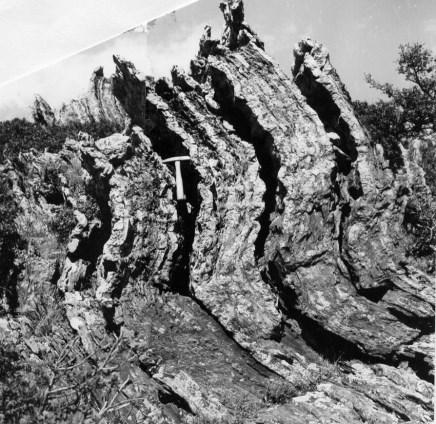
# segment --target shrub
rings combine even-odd
[[[88,220],[90,220],[94,218],[102,219],[101,215],[101,211],[99,206],[96,200],[92,195],[87,193],[87,194],[84,198],[79,200],[77,207],[77,209],[85,215]]]
[[[121,422],[127,417],[122,415],[123,410],[132,415],[143,408],[139,399],[126,398],[122,393],[123,389],[128,383],[129,379],[122,379],[120,372],[108,372],[106,367],[116,356],[119,343],[109,346],[106,356],[99,365],[77,346],[77,339],[73,339],[68,343],[61,342],[55,346],[50,345],[37,360],[23,358],[12,345],[3,343],[0,347],[0,423],[32,423],[39,422],[56,424],[61,423]],[[112,370],[119,368],[110,366]]]
[[[22,119],[17,118],[12,120],[0,122],[0,163],[7,159],[13,160],[22,152],[26,152],[32,149],[43,152],[46,148],[49,152],[55,153],[62,149],[63,144],[66,138],[75,138],[79,132],[83,131],[95,138],[103,138],[122,129],[116,124],[107,122],[96,123],[96,122],[82,124],[78,123],[72,123],[62,126],[58,125],[50,126],[45,126]]]
[[[56,233],[59,243],[63,244],[67,242],[70,234],[74,227],[75,227],[76,223],[72,208],[67,206],[61,207],[56,210],[55,217],[51,220],[50,225],[50,229]]]
[[[18,211],[18,206],[11,191],[11,185],[9,179],[4,175],[0,175],[0,297],[6,300],[6,306],[13,310],[17,305],[16,282],[17,275],[21,267],[16,263],[17,251],[22,248],[24,243],[19,234],[15,222]]]
[[[426,182],[431,191],[434,198],[436,198],[436,165],[435,167],[436,159],[436,147],[430,143],[422,143],[420,149],[422,160],[421,165],[425,173]]]
[[[37,363],[31,363],[25,364],[11,346],[3,345],[0,348],[0,398],[2,415],[0,415],[0,422],[8,423],[11,422],[32,422],[32,418],[37,418],[39,409],[43,402],[44,391],[41,389],[49,384],[50,379],[49,370],[39,367]]]
[[[418,132],[426,125],[430,124],[436,127],[436,56],[420,42],[410,44],[403,44],[399,46],[399,53],[397,63],[397,70],[399,74],[403,76],[406,81],[410,83],[410,87],[399,89],[388,83],[380,83],[374,80],[370,74],[365,75],[367,82],[374,88],[386,95],[395,107],[398,114],[398,118],[404,128],[409,131]]]
[[[64,201],[64,197],[62,191],[62,185],[60,177],[60,172],[59,168],[55,163],[49,162],[43,170],[42,177],[37,191],[45,198],[48,203],[56,205],[61,205]]]
[[[399,169],[404,166],[404,163],[399,143],[400,138],[407,132],[404,126],[405,123],[401,121],[397,108],[392,101],[385,102],[381,100],[373,104],[361,101],[355,101],[353,104],[355,112],[362,124],[368,131],[374,143],[382,145],[384,152],[385,159],[388,160],[390,168],[395,172]]]
[[[368,73],[365,78],[369,84],[387,97],[388,101],[380,100],[372,105],[366,102],[358,101],[353,102],[356,114],[369,132],[374,142],[381,144],[384,149],[385,156],[394,172],[404,165],[399,146],[399,139],[415,136],[426,126],[431,126],[436,130],[436,56],[421,43],[400,45],[397,63],[397,70],[411,86],[404,88],[397,88],[388,83],[379,83]]]
[[[286,403],[295,396],[297,396],[299,392],[298,392],[297,388],[290,383],[286,381],[282,381],[272,380],[268,385],[266,390],[265,397],[265,402],[273,404],[284,404]]]
[[[410,198],[406,206],[404,218],[404,224],[409,232],[414,235],[414,241],[408,248],[410,254],[421,257],[430,255],[435,253],[436,249],[436,205],[429,200],[428,197],[422,198],[415,195]]]
[[[37,422],[52,423],[83,422],[83,420],[71,421],[74,416],[82,418],[93,414],[89,401],[90,391],[97,389],[92,384],[97,382],[90,378],[92,368],[85,364],[62,373],[59,366],[54,365],[55,359],[52,354],[48,354],[49,358],[38,360],[26,360],[14,351],[13,346],[3,344],[0,348],[0,411],[0,423],[32,423]],[[64,362],[61,369],[66,368]]]
[[[321,364],[315,369],[308,368],[302,373],[296,376],[294,381],[290,382],[285,380],[278,380],[274,379],[270,381],[267,387],[265,395],[265,402],[272,404],[283,404],[289,402],[294,397],[302,395],[310,391],[315,391],[319,383],[331,381],[339,375],[338,362],[333,363],[323,360]]]

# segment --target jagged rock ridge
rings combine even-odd
[[[33,105],[33,117],[35,121],[45,125],[54,125],[83,124],[108,122],[114,125],[123,127],[128,121],[128,117],[114,94],[113,82],[111,78],[105,78],[102,67],[98,67],[93,73],[90,79],[87,93],[80,97],[62,105],[58,110],[53,110],[50,106],[41,96],[37,95]]]
[[[43,99],[36,99],[35,114],[47,125],[107,119],[127,124],[124,132],[97,141],[84,134],[76,140],[68,140],[59,155],[43,154],[38,161],[59,160],[67,170],[78,167],[85,189],[73,191],[69,173],[61,185],[66,204],[75,209],[77,224],[71,234],[61,262],[53,257],[48,246],[32,259],[34,266],[46,268],[45,281],[55,278],[67,320],[90,359],[104,367],[109,363],[103,346],[116,342],[110,361],[113,375],[123,376],[125,398],[142,400],[121,410],[126,418],[131,413],[144,422],[192,422],[301,423],[430,422],[432,415],[432,348],[434,341],[434,270],[409,254],[406,247],[411,238],[404,225],[405,208],[417,185],[426,196],[430,196],[422,170],[404,150],[406,166],[394,176],[379,146],[374,146],[355,116],[348,95],[322,45],[307,38],[295,46],[292,77],[282,71],[265,52],[261,41],[245,22],[242,0],[230,0],[220,3],[226,25],[221,39],[212,39],[211,27],[206,27],[189,75],[175,66],[171,80],[146,77],[129,62],[115,56],[116,72],[108,81],[99,69],[92,78],[92,102],[87,97],[54,113]],[[24,216],[44,227],[54,208],[30,189],[14,183]],[[29,328],[19,314],[2,321],[1,330],[24,351]],[[187,201],[176,201],[173,168],[161,161],[180,154],[191,159],[182,169]],[[76,206],[87,198],[94,198],[98,210],[88,216]],[[18,170],[7,169],[12,181],[19,181]],[[41,340],[31,335],[32,347]],[[27,172],[38,180],[38,170]]]

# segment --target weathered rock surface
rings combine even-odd
[[[71,422],[79,401],[83,422],[114,422],[118,419],[150,423],[431,423],[434,332],[434,268],[431,257],[416,257],[407,249],[413,238],[406,221],[414,197],[431,199],[417,141],[403,151],[404,167],[394,174],[383,157],[382,147],[373,145],[354,114],[348,94],[330,62],[327,49],[309,38],[296,45],[292,77],[281,70],[263,50],[263,44],[247,24],[241,0],[228,0],[220,4],[225,20],[224,35],[214,40],[210,26],[206,27],[189,75],[175,66],[171,80],[146,77],[131,63],[115,55],[116,73],[108,80],[99,69],[94,73],[88,95],[54,112],[42,98],[35,100],[35,118],[45,125],[112,122],[125,130],[97,140],[83,133],[67,141],[59,154],[33,152],[19,165],[8,163],[2,169],[19,204],[18,227],[27,249],[23,270],[16,279],[17,305],[9,305],[0,319],[0,337],[13,343],[25,361],[53,358],[45,404],[65,390],[65,422]],[[162,161],[175,156],[190,156],[181,166],[186,200],[177,200],[174,165]],[[70,211],[69,240],[56,237],[52,222],[62,210]],[[41,302],[44,322],[32,330],[32,318]],[[92,368],[88,386],[78,381],[74,370],[87,375],[84,366]],[[53,163],[59,180],[45,181]]]
[[[128,117],[114,94],[113,83],[112,78],[106,78],[103,72],[103,68],[99,67],[94,72],[89,82],[89,87],[87,93],[80,97],[62,105],[58,110],[53,110],[41,96],[36,97],[33,107],[33,116],[35,121],[47,125],[57,125],[105,123],[109,123],[115,127],[123,127],[128,120]]]
[[[260,412],[253,422],[260,423],[272,423],[276,422],[291,423],[320,423],[329,422],[340,423],[344,422],[357,423],[367,422],[390,423],[410,422],[423,423],[432,422],[432,385],[421,381],[410,370],[400,370],[384,365],[369,367],[359,363],[351,363],[351,373],[344,377],[341,383],[323,383],[318,385],[316,390],[294,398],[291,403],[280,406],[271,407]]]

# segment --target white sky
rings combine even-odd
[[[123,32],[133,27],[162,15],[184,5],[191,3],[197,0],[0,0],[0,49],[2,56],[0,64],[0,86],[10,80],[15,80],[21,76],[32,72]]]

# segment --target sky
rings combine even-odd
[[[99,43],[123,32],[135,26],[197,0],[48,0],[0,0],[0,50],[2,54],[2,60],[0,64],[0,84],[46,66],[79,51]]]
[[[368,86],[364,79],[364,73],[371,73],[375,79],[400,85],[404,84],[396,69],[395,61],[400,43],[420,41],[436,52],[436,0],[269,0],[245,0],[246,20],[265,43],[266,51],[277,61],[284,71],[290,73],[293,45],[304,36],[309,36],[323,43],[329,49],[331,60],[354,99],[373,101],[379,97],[379,93]],[[112,54],[119,54],[134,63],[139,70],[154,76],[168,76],[172,65],[177,64],[187,69],[191,58],[196,54],[203,27],[207,24],[212,25],[213,36],[219,37],[224,23],[218,7],[219,0],[201,0],[195,3],[118,36],[49,67],[0,87],[0,120],[30,116],[30,106],[35,93],[41,94],[52,106],[59,107],[61,103],[79,95],[86,90],[91,71],[102,64],[107,76],[113,72]],[[132,18],[124,18],[123,25],[132,20],[132,27],[137,25],[142,15],[144,0],[127,0],[138,3],[138,13]],[[102,28],[106,26],[104,18],[99,24]],[[0,82],[4,75],[0,66]],[[33,56],[39,55],[35,46]],[[39,0],[39,5],[50,0]],[[82,33],[81,40],[82,44],[86,37]],[[94,0],[97,5],[103,0]],[[0,0],[0,13],[3,5]],[[119,0],[110,0],[115,4]],[[169,3],[173,0],[163,0]]]

